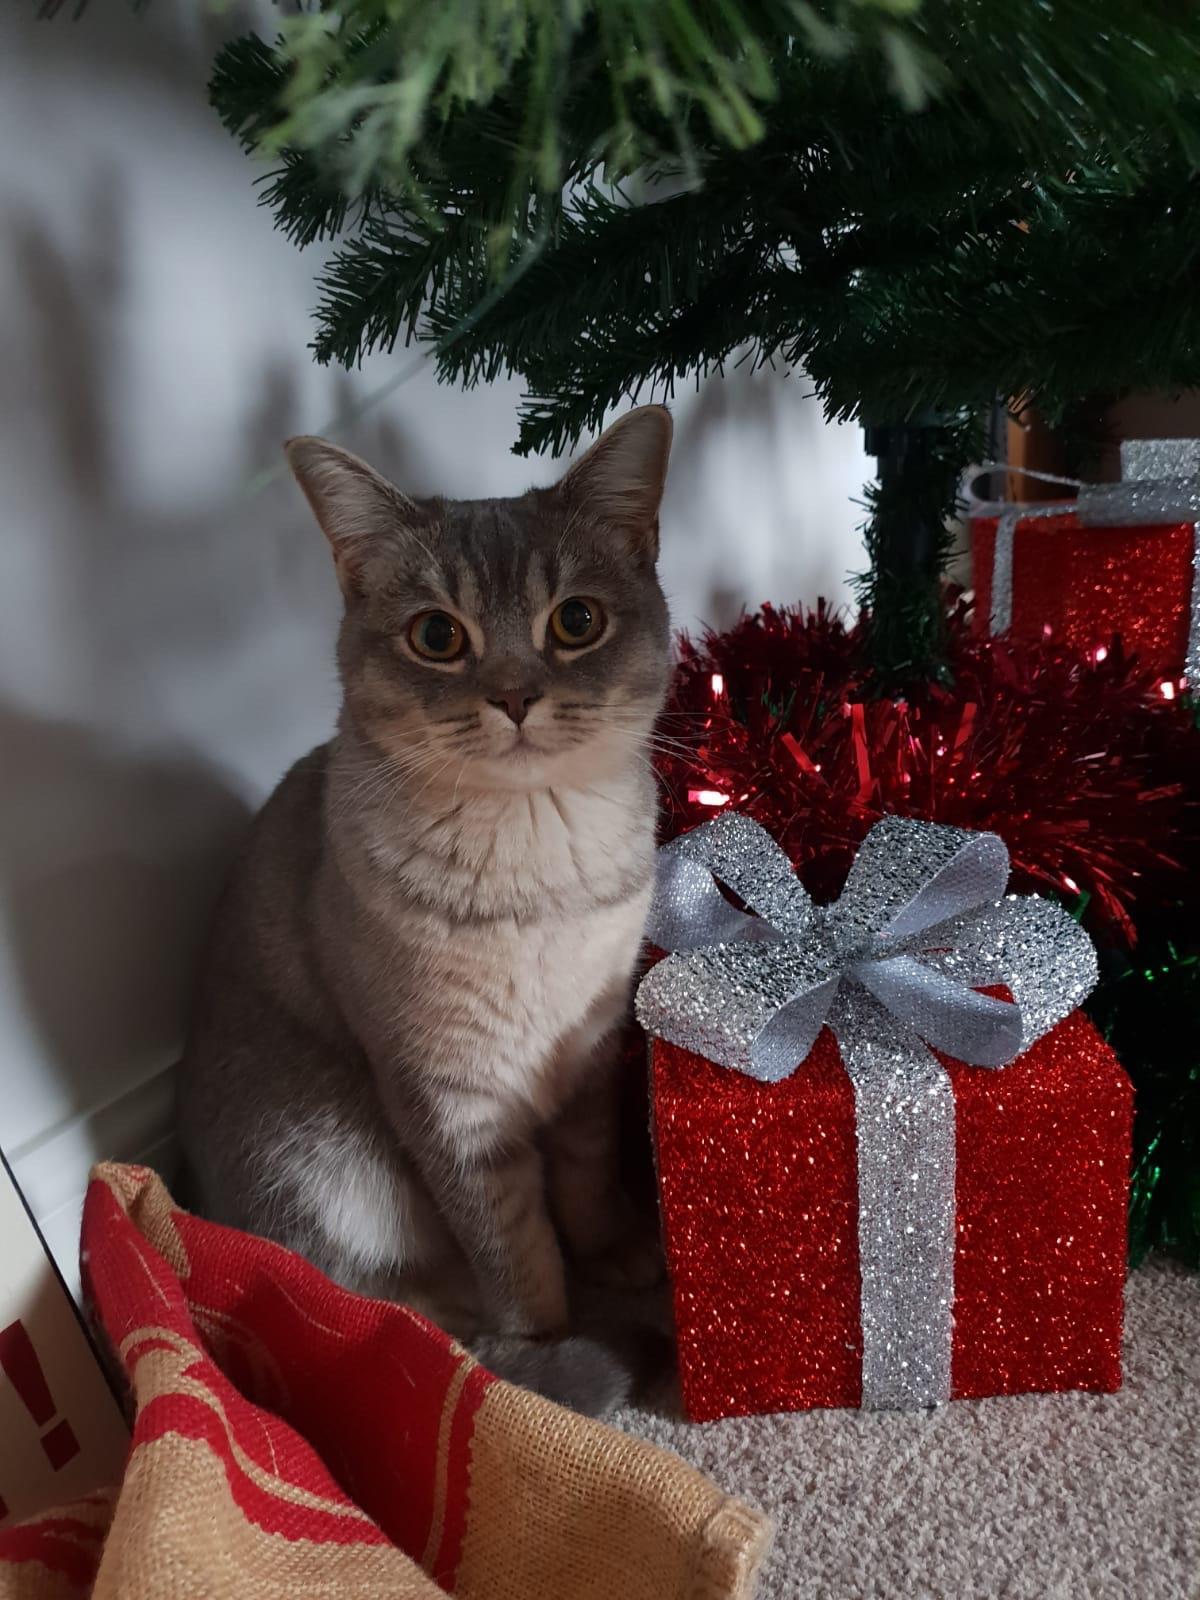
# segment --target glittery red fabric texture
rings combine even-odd
[[[654,1122],[662,1213],[674,1299],[684,1407],[692,1419],[861,1404],[861,1363],[856,1156],[852,1093],[833,1036],[826,1029],[796,1074],[769,1086],[657,1040],[653,1048]],[[957,1112],[957,1232],[952,1380],[953,1398],[1075,1389],[1107,1391],[1119,1388],[1132,1110],[1132,1089],[1115,1055],[1078,1011],[1007,1068],[994,1071],[948,1062]]]
[[[1014,535],[1012,637],[1033,642],[1048,636],[1086,655],[1109,643],[1118,633],[1128,651],[1136,653],[1142,665],[1172,678],[1182,674],[1188,633],[1193,570],[1194,533],[1192,523],[1130,528],[1082,528],[1073,512],[1058,516],[1018,522]],[[987,633],[991,607],[993,559],[997,520],[976,518],[971,524],[976,628]]]

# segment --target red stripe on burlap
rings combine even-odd
[[[180,1283],[164,1258],[137,1230],[116,1195],[106,1184],[92,1183],[85,1207],[84,1235],[90,1288],[99,1320],[119,1348],[138,1403],[131,1456],[150,1441],[170,1435],[203,1441],[222,1465],[231,1494],[241,1513],[265,1531],[326,1544],[383,1545],[389,1541],[340,1489],[314,1450],[282,1421],[261,1410],[229,1384],[200,1345]]]
[[[468,1372],[451,1420],[445,1475],[443,1524],[436,1554],[428,1569],[438,1585],[453,1592],[468,1522],[471,1463],[471,1445],[480,1406],[495,1377],[477,1364]]]
[[[670,1456],[495,1380],[435,1329],[404,1309],[350,1296],[279,1247],[193,1220],[175,1209],[160,1181],[144,1170],[97,1168],[85,1211],[84,1254],[96,1315],[130,1373],[137,1410],[134,1447],[100,1568],[99,1587],[126,1600],[237,1591],[282,1600],[315,1592],[357,1600],[432,1600],[435,1583],[384,1538],[389,1535],[469,1600],[608,1599],[620,1593],[747,1600],[765,1534],[764,1518],[729,1502],[711,1484]],[[12,1569],[24,1586],[0,1594],[68,1600],[68,1580],[26,1566]],[[29,1570],[45,1581],[38,1590],[23,1582]]]
[[[54,1537],[102,1545],[107,1530],[105,1526],[100,1526],[69,1516],[48,1515],[39,1520],[16,1525],[12,1530],[0,1530],[0,1541],[4,1540],[9,1532],[15,1532],[17,1527],[30,1531],[35,1530],[46,1533]]]
[[[266,1532],[287,1538],[325,1544],[379,1545],[391,1542],[347,1500],[327,1510],[289,1498],[297,1486],[280,1475],[257,1482],[240,1459],[229,1437],[227,1421],[217,1408],[189,1395],[167,1394],[149,1401],[140,1414],[132,1459],[143,1446],[168,1436],[203,1442],[222,1463],[231,1498],[245,1518]],[[343,1500],[332,1481],[327,1480],[322,1491],[335,1500]]]
[[[51,1513],[8,1528],[0,1528],[0,1567],[16,1567],[35,1564],[62,1578],[81,1593],[89,1593],[92,1587],[108,1527],[107,1514],[98,1522],[89,1522],[79,1517]],[[0,1574],[0,1590],[7,1593],[4,1577]]]

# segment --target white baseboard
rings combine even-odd
[[[78,1295],[78,1261],[79,1221],[89,1171],[97,1161],[109,1159],[145,1164],[169,1175],[175,1159],[173,1065],[165,1065],[129,1089],[101,1105],[65,1121],[5,1153],[24,1196],[51,1251],[72,1292]]]

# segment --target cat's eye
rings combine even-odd
[[[440,662],[454,661],[464,654],[468,644],[466,630],[457,620],[444,611],[430,610],[417,615],[409,625],[408,638],[410,645],[417,654],[429,660]]]
[[[605,612],[595,600],[581,597],[571,597],[559,604],[552,613],[550,619],[550,630],[557,645],[562,648],[577,649],[594,642],[602,635],[606,624]]]

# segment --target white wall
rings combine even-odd
[[[85,1169],[97,1154],[160,1161],[169,1154],[169,1066],[178,1049],[189,972],[213,892],[244,821],[294,756],[327,735],[336,708],[330,651],[337,603],[324,546],[279,465],[279,442],[291,433],[328,430],[412,357],[377,358],[351,377],[313,367],[306,349],[315,259],[298,255],[256,206],[251,167],[208,109],[202,86],[220,28],[199,0],[130,17],[124,0],[94,0],[81,21],[34,22],[11,4],[0,13],[0,465],[4,520],[0,561],[0,1139],[60,1257],[71,1260]],[[827,430],[801,379],[741,373],[677,400],[678,446],[664,519],[664,573],[678,623],[730,620],[743,602],[843,596],[843,573],[858,564],[856,497],[868,472],[856,430]],[[424,369],[338,436],[417,492],[504,493],[553,476],[554,463],[513,458],[515,385],[466,394],[438,388]]]

